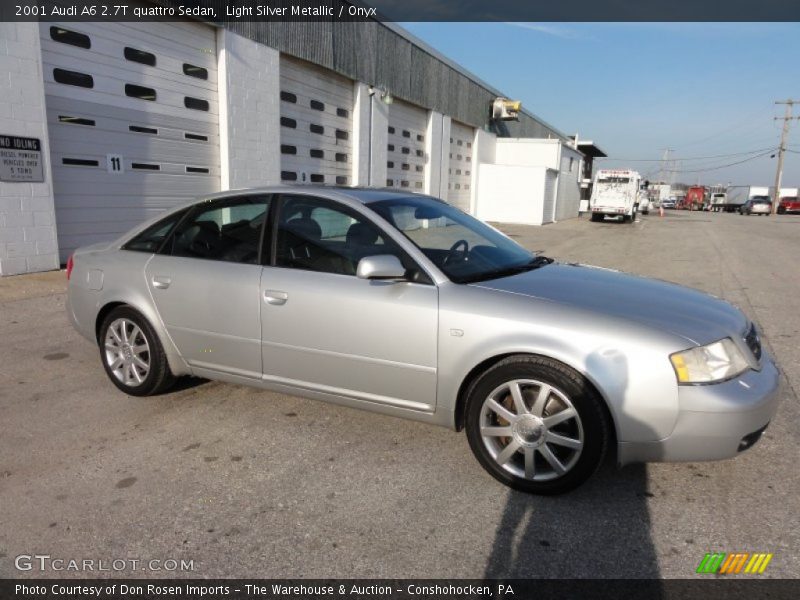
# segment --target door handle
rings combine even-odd
[[[171,283],[171,278],[163,276],[154,276],[152,279],[152,283],[155,288],[162,289],[167,289]]]
[[[288,299],[288,294],[285,292],[273,290],[264,290],[264,299],[268,304],[275,305],[281,305],[285,304]]]

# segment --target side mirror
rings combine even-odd
[[[357,277],[362,279],[383,280],[404,280],[406,277],[406,270],[396,256],[392,255],[376,255],[363,258],[359,261],[357,268]]]

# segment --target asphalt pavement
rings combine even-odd
[[[509,491],[483,471],[472,456],[464,435],[417,423],[308,400],[226,384],[188,380],[172,393],[152,398],[125,397],[105,377],[96,348],[72,331],[64,312],[65,280],[64,272],[0,278],[0,577],[82,576],[305,577],[668,577],[692,577],[706,551],[774,553],[764,577],[800,577],[800,446],[800,267],[800,216],[761,217],[670,211],[662,218],[654,212],[632,224],[574,219],[543,227],[499,226],[522,244],[560,260],[588,263],[681,283],[733,301],[761,325],[766,345],[783,370],[781,408],[760,443],[734,460],[713,463],[606,466],[592,481],[568,495],[544,498]],[[100,572],[16,570],[15,556],[38,554],[68,560],[127,560],[123,569]],[[173,560],[191,570],[172,571]]]

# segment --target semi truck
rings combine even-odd
[[[688,188],[685,196],[678,204],[677,208],[682,209],[695,211],[698,210],[703,210],[706,202],[706,195],[707,191],[704,186],[693,186]]]
[[[590,201],[591,221],[601,221],[607,216],[621,217],[624,222],[633,222],[638,209],[641,177],[637,171],[622,169],[613,170],[599,170],[595,177]]]

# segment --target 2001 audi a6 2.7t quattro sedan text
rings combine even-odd
[[[172,211],[113,242],[78,249],[68,262],[68,315],[79,332],[99,345],[102,363],[111,381],[122,391],[137,396],[161,393],[179,376],[190,375],[265,388],[465,430],[471,447],[482,466],[502,483],[529,492],[548,494],[569,490],[590,477],[610,449],[619,463],[727,459],[755,443],[777,410],[778,371],[762,347],[756,328],[739,310],[721,300],[684,287],[587,266],[559,263],[528,251],[494,229],[433,197],[379,190],[300,187],[277,187],[222,193]]]

